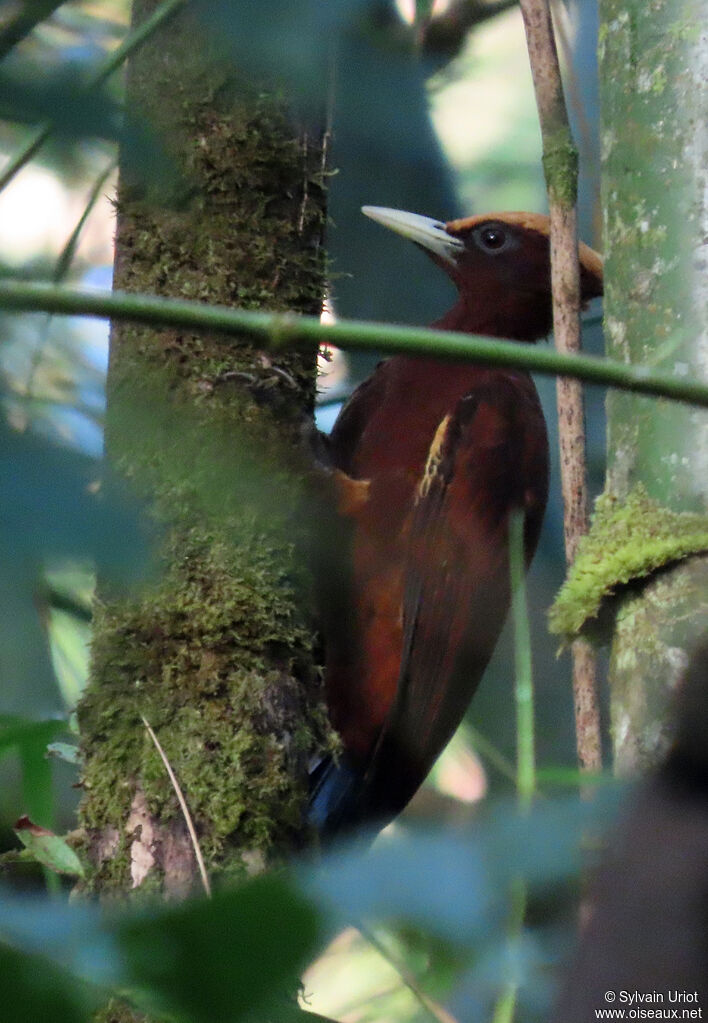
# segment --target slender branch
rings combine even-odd
[[[523,368],[549,376],[567,376],[590,383],[673,400],[708,409],[708,385],[692,378],[654,371],[646,367],[588,355],[566,355],[536,346],[452,332],[357,321],[342,321],[336,324],[322,324],[318,318],[279,313],[241,310],[191,301],[102,290],[81,290],[45,284],[0,280],[0,309],[28,312],[44,312],[220,332],[226,335],[258,339],[270,349],[331,344],[354,350],[429,355],[433,352],[437,358],[474,361],[486,365]]]
[[[520,0],[526,35],[543,142],[543,161],[550,206],[550,235],[554,333],[557,350],[562,353],[579,353],[581,346],[580,323],[580,287],[576,208],[578,161],[565,105],[561,75],[548,0]],[[557,382],[561,474],[564,510],[564,529],[567,564],[573,562],[581,538],[588,530],[588,510],[583,393],[579,380],[560,377]],[[601,771],[600,717],[594,652],[585,640],[573,642],[571,650],[578,755],[582,769]]]
[[[439,1005],[422,990],[417,979],[406,966],[396,959],[363,921],[358,921],[355,925],[364,939],[378,952],[380,956],[392,966],[418,1003],[429,1016],[438,1023],[457,1023],[456,1019],[449,1012]]]
[[[187,0],[163,0],[162,4],[142,23],[127,36],[123,41],[96,69],[85,81],[85,90],[88,94],[101,85],[124,63],[128,56],[140,46],[169,18],[184,4]],[[37,127],[26,141],[24,146],[13,157],[0,175],[0,191],[5,188],[14,177],[32,158],[41,147],[52,135],[54,128],[50,121]]]
[[[172,767],[156,734],[147,719],[141,714],[141,719],[162,761],[174,790],[187,828],[205,893],[207,897],[211,897],[211,887],[201,850],[192,818],[179,782]]]
[[[574,708],[578,754],[581,770],[590,771],[599,773],[602,769],[602,758],[600,716],[596,679],[596,657],[594,648],[588,640],[582,637],[574,640],[571,645],[574,673]]]
[[[564,0],[551,0],[554,31],[559,48],[564,69],[564,82],[569,108],[574,114],[578,135],[578,147],[580,164],[591,168],[591,177],[599,178],[599,162],[592,139],[593,133],[581,88],[570,37],[572,35],[571,16]],[[599,196],[599,184],[595,190]]]

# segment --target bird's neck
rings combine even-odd
[[[543,337],[548,333],[550,324],[550,303],[529,303],[524,301],[517,310],[511,306],[511,298],[501,306],[493,297],[475,294],[468,303],[462,295],[456,303],[444,316],[431,325],[438,329],[531,342]]]
[[[469,310],[463,300],[459,298],[455,305],[437,321],[430,325],[436,329],[474,333],[484,333],[484,322],[488,317],[476,317],[472,319],[469,314]]]

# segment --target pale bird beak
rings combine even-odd
[[[456,265],[457,257],[464,248],[462,240],[448,233],[444,223],[424,216],[395,209],[371,206],[364,206],[361,213],[424,248],[453,266]]]

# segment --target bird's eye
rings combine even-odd
[[[480,232],[479,238],[483,248],[492,251],[498,251],[504,247],[507,241],[507,237],[506,233],[502,228],[495,226],[484,227]]]

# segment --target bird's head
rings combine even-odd
[[[456,285],[460,298],[458,304],[438,324],[451,329],[527,341],[532,341],[548,335],[552,325],[550,266],[549,217],[538,213],[512,212],[485,214],[446,222],[394,209],[366,206],[361,210],[365,215],[416,243],[446,272]],[[580,242],[581,300],[583,305],[603,292],[602,258],[594,250]]]

